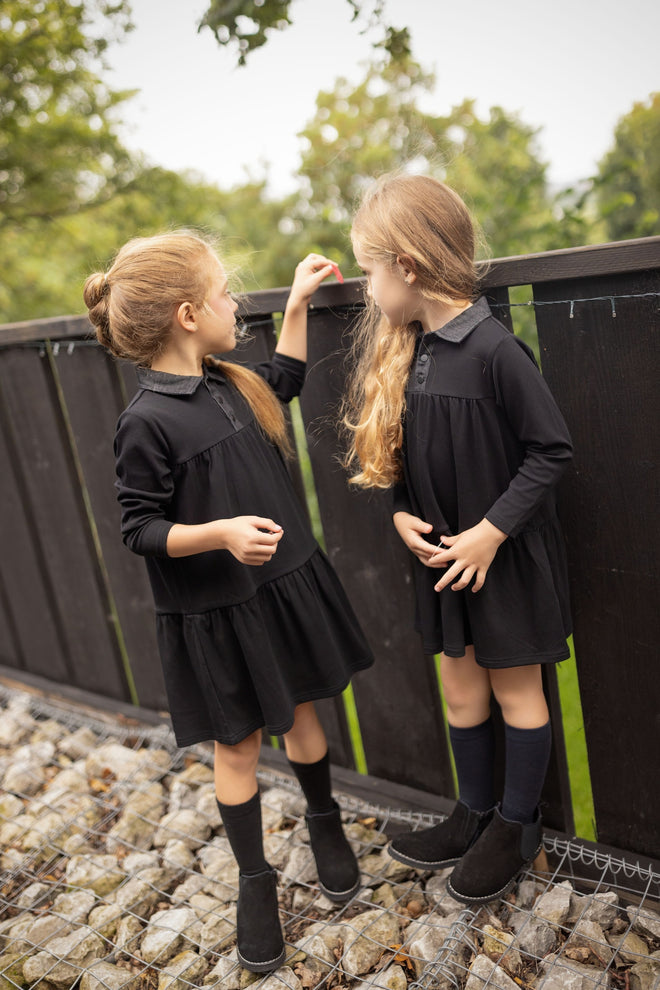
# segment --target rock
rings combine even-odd
[[[522,962],[519,951],[511,946],[515,937],[511,934],[495,928],[491,925],[486,924],[483,928],[483,952],[493,961],[500,965],[510,974],[516,975],[522,967]]]
[[[173,958],[161,969],[158,982],[158,990],[189,990],[191,985],[198,985],[198,981],[205,975],[209,968],[209,962],[191,950],[186,950]]]
[[[236,908],[228,910],[225,914],[211,913],[203,920],[200,937],[200,950],[205,951],[211,950],[217,952],[221,951],[227,944],[236,938]]]
[[[303,990],[301,982],[289,966],[285,965],[267,977],[261,985],[259,990],[283,990],[283,987],[289,990]]]
[[[40,901],[45,900],[50,891],[50,886],[44,883],[34,882],[23,890],[16,900],[16,904],[19,908],[23,908],[28,910],[39,904]]]
[[[563,956],[549,955],[541,962],[541,972],[534,985],[536,990],[594,990],[594,984],[597,979],[598,990],[608,990],[611,985],[610,972],[603,972],[596,968],[568,959]]]
[[[82,926],[63,938],[56,938],[49,941],[43,950],[25,960],[23,970],[25,980],[29,983],[46,980],[57,987],[68,990],[87,968],[106,954],[106,947],[100,936],[86,926]]]
[[[127,970],[102,960],[93,964],[83,975],[80,982],[80,990],[131,990],[139,985],[139,978],[131,979]]]
[[[660,981],[660,958],[648,958],[650,959],[635,963],[630,970],[629,978],[629,982],[631,990],[656,990]]]
[[[627,931],[623,934],[619,935],[614,935],[608,932],[606,936],[610,945],[614,948],[616,952],[623,962],[628,963],[635,963],[643,960],[649,955],[649,951],[646,941],[632,931]]]
[[[105,938],[109,939],[113,937],[122,918],[122,910],[115,904],[108,904],[106,903],[94,908],[90,913],[88,919],[88,925]]]
[[[344,927],[348,929],[349,934],[345,941],[345,949],[342,959],[342,967],[349,976],[357,976],[367,972],[373,967],[390,945],[400,943],[400,926],[396,915],[377,909],[371,909],[353,918]]]
[[[318,877],[316,865],[313,855],[309,846],[295,845],[291,849],[290,854],[283,868],[283,876],[298,883],[303,884],[317,881]]]
[[[569,881],[564,881],[549,890],[538,898],[533,909],[533,915],[558,926],[563,926],[568,918],[571,906],[571,898],[573,894],[573,889]]]
[[[164,750],[146,748],[135,750],[116,742],[108,741],[92,751],[85,760],[85,769],[89,778],[102,779],[110,774],[122,782],[129,782],[132,790],[139,781],[156,780],[171,768],[171,756]]]
[[[643,936],[652,939],[656,941],[660,941],[660,915],[647,907],[641,908],[631,906],[626,909],[626,912],[634,930]]]
[[[88,726],[82,726],[74,732],[66,735],[58,741],[58,750],[73,760],[85,759],[96,744],[97,738],[94,732]]]
[[[23,813],[24,809],[23,801],[14,794],[4,793],[0,795],[0,819],[10,820],[11,821]]]
[[[145,916],[162,896],[161,884],[165,874],[160,868],[150,868],[140,871],[137,875],[131,878],[115,892],[115,903],[125,911],[129,911],[140,916]]]
[[[194,911],[189,908],[184,907],[159,911],[152,915],[141,942],[140,951],[141,958],[148,963],[152,963],[157,959],[160,966],[183,950],[198,945],[201,926]]]
[[[9,990],[9,987],[20,987],[24,985],[24,979],[23,968],[25,961],[25,954],[21,952],[10,952],[0,955],[0,990]]]
[[[520,951],[536,958],[542,958],[556,948],[558,939],[556,929],[545,921],[522,913],[516,913],[510,918],[510,923],[517,935],[517,945]]]
[[[139,939],[143,930],[143,926],[139,919],[130,914],[122,917],[118,925],[114,939],[115,946],[119,950],[127,953],[132,956],[136,956]]]
[[[210,825],[196,813],[194,809],[190,808],[167,814],[161,819],[153,839],[153,845],[157,847],[164,846],[171,840],[177,840],[183,842],[192,850],[196,850],[210,837],[211,831]]]
[[[293,846],[290,841],[290,833],[287,832],[281,833],[276,832],[264,835],[264,853],[266,860],[270,863],[273,868],[282,871],[287,865]]]
[[[74,856],[69,859],[66,868],[66,882],[71,886],[92,891],[100,897],[105,896],[117,887],[125,878],[125,874],[119,870],[115,857],[111,855],[94,855],[89,854],[82,856]]]
[[[71,924],[54,914],[44,914],[36,919],[25,932],[25,941],[35,946],[40,948],[52,939],[56,937],[63,937],[71,933],[73,929]]]
[[[408,984],[405,972],[401,966],[396,964],[392,964],[382,971],[369,976],[360,983],[360,990],[368,990],[368,988],[386,988],[386,990],[406,990]]]
[[[145,850],[151,847],[157,823],[162,817],[164,806],[164,789],[160,783],[153,782],[129,796],[120,817],[110,830],[106,842],[107,852],[115,852],[124,845],[134,850]]]
[[[73,923],[85,922],[96,901],[96,897],[93,892],[86,890],[81,890],[61,894],[56,897],[51,908],[52,913]]]
[[[241,983],[241,975],[244,971],[239,967],[236,956],[235,948],[232,952],[225,956],[221,956],[213,968],[206,975],[203,981],[204,985],[216,988],[219,990],[239,990]]]
[[[518,990],[518,986],[507,974],[502,968],[485,955],[477,955],[470,966],[464,990],[483,990],[484,984],[497,990]]]
[[[187,870],[191,868],[194,862],[195,857],[188,844],[179,840],[170,840],[163,849],[162,854],[163,865],[171,868],[174,870]]]

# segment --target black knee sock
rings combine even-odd
[[[309,813],[321,813],[332,810],[334,806],[331,791],[330,765],[329,752],[324,755],[319,761],[312,763],[300,763],[289,759],[290,764],[301,786],[304,795],[307,801]]]
[[[269,868],[264,855],[260,795],[259,790],[250,800],[237,805],[225,805],[216,798],[218,806],[229,842],[239,867],[240,873],[244,875],[257,874]]]
[[[505,782],[501,813],[505,819],[529,824],[534,820],[547,770],[552,743],[551,726],[549,721],[539,728],[525,729],[516,728],[505,723]]]
[[[493,785],[494,758],[495,746],[493,724],[490,718],[476,726],[465,728],[459,728],[449,725],[449,733],[459,786],[459,799],[473,811],[481,812],[489,810],[495,803]]]

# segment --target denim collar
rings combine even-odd
[[[193,376],[177,375],[142,367],[136,367],[138,382],[141,388],[155,392],[173,395],[189,395],[194,393],[202,382],[208,376],[215,377],[213,368],[204,363],[203,374],[199,376]]]
[[[481,295],[473,305],[465,310],[442,327],[429,333],[428,336],[437,336],[449,342],[459,343],[463,340],[485,319],[491,315],[490,307],[485,297]]]

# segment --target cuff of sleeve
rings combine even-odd
[[[170,521],[161,519],[157,519],[152,521],[145,526],[140,535],[138,552],[144,555],[160,557],[167,557],[167,540],[169,532],[174,523]]]
[[[518,525],[515,525],[511,520],[506,518],[493,509],[492,509],[485,514],[485,518],[494,526],[503,532],[507,534],[508,537],[515,536],[522,526]]]
[[[272,358],[272,364],[294,375],[300,376],[304,378],[306,367],[306,362],[300,360],[284,354],[275,351]]]
[[[395,484],[392,495],[392,514],[401,511],[412,513],[412,508],[406,485],[404,483],[400,483],[396,485]]]

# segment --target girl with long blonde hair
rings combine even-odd
[[[451,817],[434,827],[394,838],[388,849],[399,861],[426,871],[454,866],[448,885],[453,896],[466,904],[480,904],[503,895],[542,846],[539,800],[551,749],[551,727],[542,685],[541,665],[567,659],[570,622],[565,554],[555,506],[555,487],[571,456],[571,441],[565,424],[528,347],[492,316],[486,299],[478,294],[474,228],[468,209],[455,192],[429,176],[398,174],[383,177],[369,188],[353,219],[353,252],[367,280],[367,309],[356,339],[358,360],[349,393],[344,421],[350,440],[347,462],[353,470],[352,483],[362,487],[393,488],[393,525],[414,557],[417,603],[416,625],[427,653],[441,653],[441,677],[460,795]],[[493,694],[501,708],[505,725],[505,782],[501,803],[496,804],[493,780],[494,735],[489,709]]]
[[[274,872],[264,858],[261,811],[256,773],[263,729],[284,739],[286,752],[307,800],[307,823],[322,891],[332,900],[347,901],[360,887],[359,867],[343,832],[338,804],[332,798],[327,742],[314,708],[314,699],[340,694],[353,674],[374,661],[339,580],[315,540],[286,469],[287,433],[281,404],[298,394],[304,382],[308,302],[322,281],[337,269],[329,259],[312,253],[297,266],[273,359],[250,369],[213,357],[236,348],[236,304],[229,290],[227,273],[210,243],[196,234],[183,231],[133,240],[123,247],[108,270],[88,277],[83,295],[99,341],[116,356],[136,363],[139,390],[119,419],[115,440],[118,496],[122,512],[122,536],[129,549],[145,556],[156,607],[157,634],[175,736],[180,747],[214,739],[216,795],[225,830],[240,869],[237,932],[239,962],[254,973],[276,969],[285,959]]]

